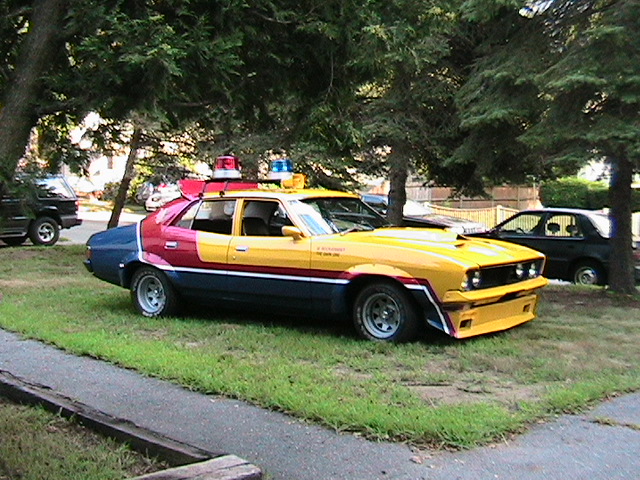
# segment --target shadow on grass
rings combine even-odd
[[[359,338],[354,328],[351,319],[345,316],[331,316],[323,317],[310,315],[306,313],[297,314],[289,312],[256,312],[245,306],[238,304],[231,306],[216,307],[212,309],[211,305],[191,304],[184,308],[181,314],[176,317],[181,323],[197,325],[214,322],[223,323],[238,326],[248,325],[289,329],[297,332],[302,335],[309,335],[367,341]],[[112,313],[127,315],[140,315],[132,303],[128,294],[124,294],[114,301],[113,296],[94,300],[97,309],[106,308]],[[415,341],[436,346],[445,346],[458,342],[468,342],[474,339],[457,340],[434,328],[429,326],[425,322],[424,331]]]

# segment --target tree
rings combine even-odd
[[[471,0],[465,4],[467,17],[481,35],[476,51],[476,63],[457,98],[462,127],[468,137],[451,157],[450,166],[456,168],[466,165],[472,169],[480,186],[492,181],[524,178],[528,175],[544,178],[576,173],[580,166],[595,158],[607,158],[614,171],[610,187],[613,253],[610,274],[610,289],[623,293],[634,293],[630,202],[632,173],[638,169],[640,145],[640,66],[637,61],[640,50],[640,43],[635,33],[640,26],[640,4],[628,0],[530,2],[528,17],[520,15],[511,1],[492,3],[496,9],[482,9],[488,3],[483,0]]]
[[[31,15],[26,22],[26,8],[16,8],[12,13],[13,21],[11,26],[28,29],[20,48],[20,52],[11,81],[5,83],[6,89],[0,112],[0,197],[5,183],[11,183],[19,160],[25,152],[31,129],[37,121],[37,101],[43,86],[42,77],[51,67],[61,44],[60,32],[64,21],[65,4],[64,0],[34,0]],[[17,48],[11,42],[6,48],[9,52]],[[19,36],[14,34],[13,39],[17,42]]]
[[[446,158],[451,140],[458,133],[452,101],[456,83],[456,69],[452,67],[452,55],[455,50],[449,42],[456,24],[451,7],[447,1],[421,2],[397,0],[390,2],[372,2],[364,13],[362,30],[356,37],[356,50],[352,62],[362,74],[354,88],[354,102],[353,113],[359,133],[361,156],[380,165],[379,169],[388,173],[390,182],[388,218],[394,224],[401,224],[406,195],[405,186],[409,172],[419,170],[427,172]]]

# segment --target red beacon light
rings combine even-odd
[[[287,158],[278,159],[271,161],[271,167],[268,175],[269,179],[276,180],[287,180],[292,178],[294,174],[293,171],[293,163],[291,159]]]
[[[241,166],[239,157],[233,155],[217,156],[215,169],[212,176],[217,179],[241,179]]]

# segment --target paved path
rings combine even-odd
[[[625,396],[606,403],[588,414],[577,416],[563,416],[550,423],[536,426],[529,432],[510,442],[463,452],[416,452],[406,445],[368,441],[353,435],[343,434],[300,422],[285,415],[266,411],[242,402],[194,393],[171,384],[86,357],[77,357],[35,341],[26,340],[0,329],[0,369],[28,382],[44,385],[70,398],[113,416],[124,419],[177,440],[211,451],[234,454],[260,467],[268,480],[451,480],[520,479],[585,480],[640,479],[640,393]]]

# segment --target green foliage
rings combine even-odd
[[[574,208],[597,209],[605,207],[606,203],[598,205],[602,199],[602,194],[606,197],[608,189],[606,184],[573,177],[567,177],[556,180],[543,182],[540,186],[540,199],[543,205],[547,207],[569,207]]]
[[[610,208],[609,193],[609,188],[606,182],[591,181],[574,177],[567,177],[558,179],[542,182],[540,186],[540,198],[543,205],[547,207],[563,207],[580,208],[598,210],[605,208]],[[640,210],[640,191],[634,189],[632,199],[632,210],[636,211]]]

